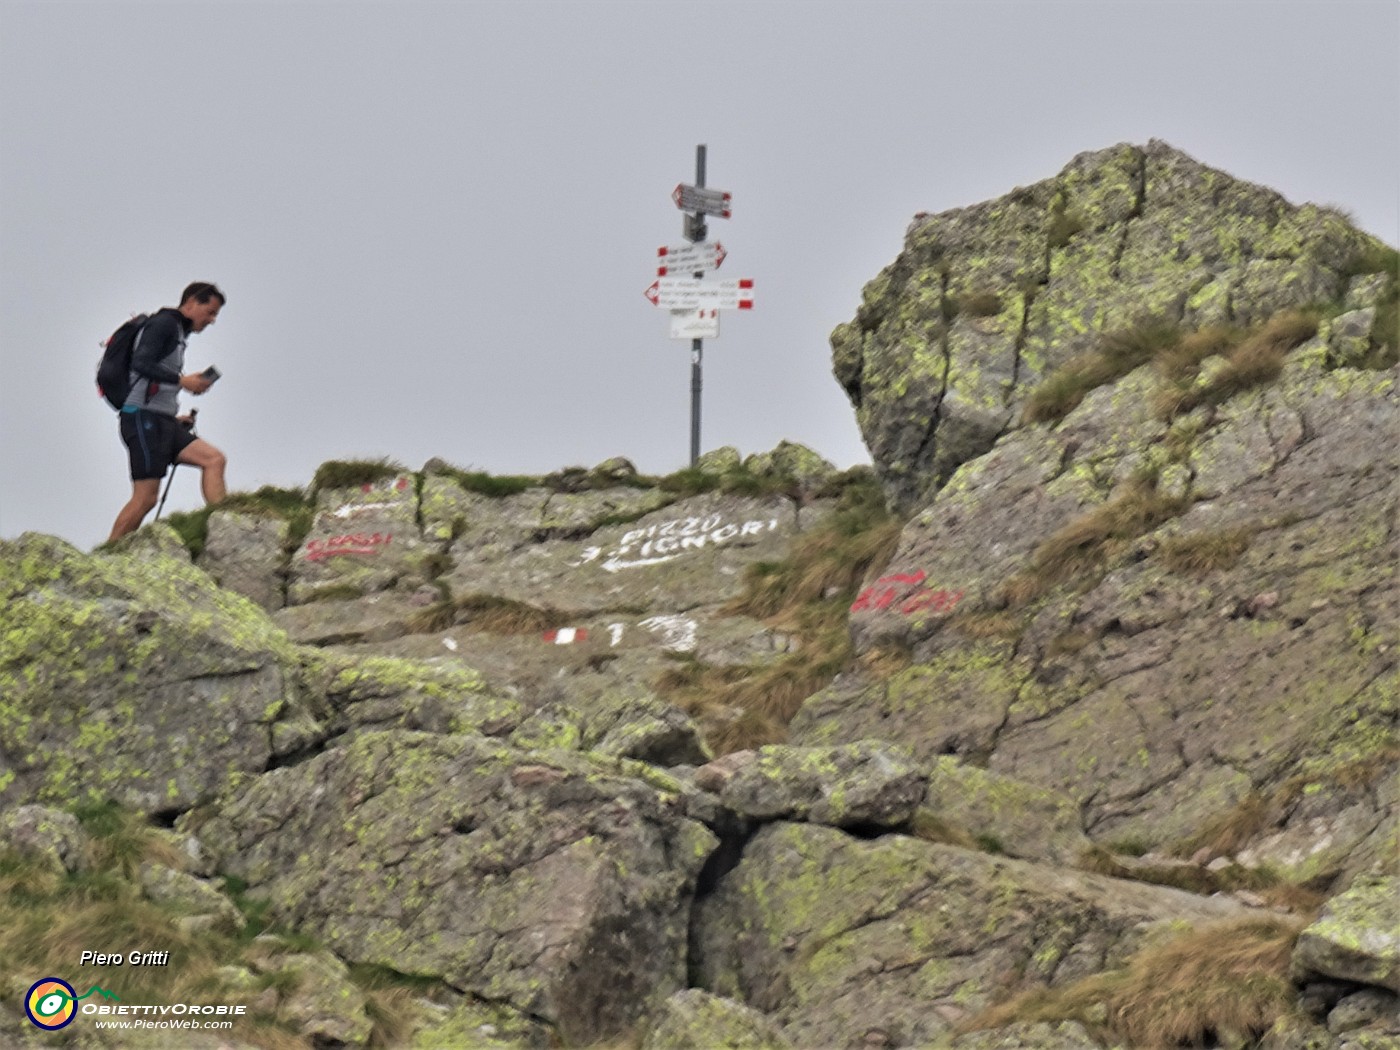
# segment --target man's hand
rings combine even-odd
[[[196,395],[200,395],[206,392],[213,382],[199,374],[185,374],[180,377],[179,385],[181,389]]]
[[[193,413],[177,416],[177,422],[187,429],[192,429],[195,421]]]

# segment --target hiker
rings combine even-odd
[[[157,503],[161,478],[179,462],[201,468],[201,488],[206,504],[219,503],[226,495],[224,475],[226,460],[222,452],[194,434],[192,416],[178,416],[178,396],[180,389],[199,396],[208,391],[218,372],[182,374],[187,336],[213,324],[226,300],[222,292],[213,284],[198,281],[185,288],[178,308],[166,307],[152,314],[140,331],[132,355],[131,389],[119,413],[120,434],[129,452],[133,494],[115,520],[109,542],[135,530]]]

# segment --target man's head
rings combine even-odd
[[[191,321],[191,330],[198,333],[213,323],[226,300],[222,292],[213,283],[195,282],[186,287],[182,294],[179,312]]]

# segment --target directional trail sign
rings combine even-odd
[[[657,276],[689,274],[715,270],[723,263],[727,253],[720,242],[661,247],[657,249],[658,259]]]
[[[731,193],[682,183],[677,185],[673,191],[672,198],[678,208],[684,211],[714,215],[725,218],[731,218],[730,202]]]
[[[707,281],[669,276],[657,278],[643,293],[654,305],[675,310],[720,309],[751,309],[753,305],[753,279],[718,281]]]
[[[719,334],[719,310],[715,308],[690,310],[671,310],[670,337],[674,339],[696,339],[717,338]]]

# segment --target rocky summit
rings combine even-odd
[[[1156,142],[1081,154],[1057,175],[978,205],[913,219],[900,255],[867,286],[857,315],[832,333],[833,373],[850,398],[874,464],[843,471],[789,442],[755,456],[720,448],[677,475],[646,477],[623,458],[540,477],[494,477],[434,459],[416,471],[390,461],[325,463],[302,490],[262,488],[89,552],[35,533],[0,544],[0,1046],[142,1048],[953,1048],[1224,1047],[1263,1050],[1373,1050],[1400,1045],[1400,650],[1397,254],[1331,207],[1298,206]]]

